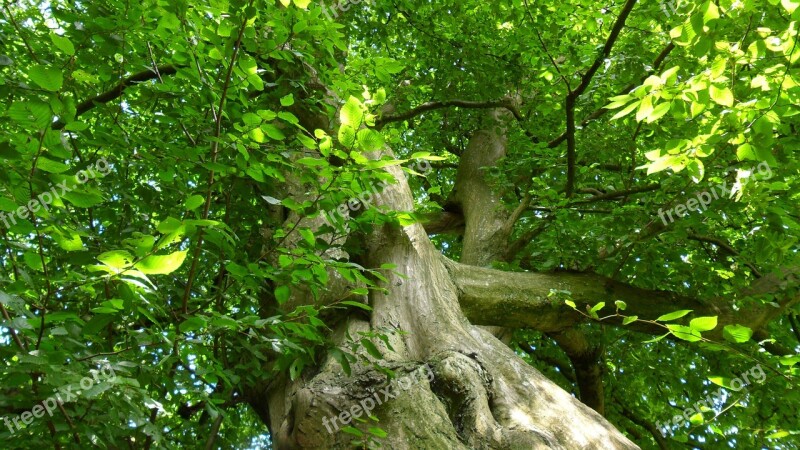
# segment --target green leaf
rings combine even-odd
[[[45,157],[41,156],[36,160],[36,168],[51,173],[61,173],[66,171],[70,168],[65,164],[51,160]]]
[[[54,45],[60,50],[67,55],[71,56],[75,54],[75,49],[72,43],[67,37],[61,36],[51,31],[49,36]]]
[[[663,322],[674,320],[683,317],[693,311],[691,310],[681,310],[663,315],[656,319],[656,321],[665,321]]]
[[[38,272],[42,272],[44,266],[40,255],[34,252],[29,252],[23,253],[23,258],[27,266],[32,269]]]
[[[317,158],[306,157],[306,158],[297,159],[296,163],[304,166],[313,167],[326,167],[330,164],[326,160]]]
[[[703,23],[707,23],[712,20],[717,19],[720,17],[719,13],[719,9],[714,2],[709,0],[704,6],[703,10],[705,11],[703,17]]]
[[[183,205],[185,210],[189,211],[193,210],[205,203],[205,198],[200,195],[194,195],[188,198],[187,198]]]
[[[651,123],[659,119],[665,115],[670,110],[671,104],[670,102],[663,102],[654,108],[651,114],[647,118],[646,122]]]
[[[290,288],[286,285],[280,285],[274,289],[274,294],[278,304],[282,304],[289,300],[290,296]]]
[[[700,341],[702,339],[700,333],[696,330],[692,328],[686,326],[675,324],[668,324],[667,327],[674,336],[680,339],[692,342]]]
[[[670,333],[669,333],[662,335],[643,342],[644,343],[654,343],[658,342],[662,340],[666,337],[670,335]]]
[[[13,201],[9,199],[4,197],[0,197],[0,211],[12,212],[19,208],[19,206]]]
[[[640,102],[638,101],[634,101],[634,102],[627,106],[627,107],[620,111],[611,118],[611,120],[615,120],[623,117],[629,114],[633,111],[638,107],[640,106]]]
[[[712,84],[709,89],[709,93],[711,98],[714,102],[724,106],[732,107],[734,103],[734,97],[732,91],[727,87],[718,87]]]
[[[263,124],[260,129],[268,136],[272,139],[280,141],[285,139],[285,135],[277,126],[270,124]]]
[[[600,310],[605,306],[605,302],[599,302],[591,308],[588,312],[591,317],[597,319],[599,318],[599,316],[596,312]]]
[[[103,197],[96,193],[81,191],[70,191],[61,197],[65,199],[77,207],[82,208],[90,208],[96,206],[104,201]]]
[[[347,148],[353,147],[356,141],[356,131],[352,126],[343,124],[339,129],[338,134],[338,139],[341,145]]]
[[[152,255],[135,264],[135,268],[145,274],[158,274],[162,275],[169,274],[177,270],[183,263],[187,255],[187,251],[180,251],[165,255]]]
[[[82,241],[80,235],[76,234],[67,234],[59,232],[52,234],[52,237],[59,247],[68,252],[73,251],[77,251],[84,250]]]
[[[748,143],[744,143],[737,148],[737,157],[740,161],[751,160],[755,161],[760,160],[756,154],[755,150],[752,145]]]
[[[294,102],[293,94],[289,94],[281,98],[280,101],[281,105],[285,107],[291,106],[295,103]]]
[[[339,304],[356,307],[367,311],[372,311],[372,308],[368,305],[360,302],[345,300],[347,301],[343,301]]]
[[[351,426],[346,426],[341,429],[341,431],[359,437],[363,437],[363,433],[359,430],[358,429]]]
[[[627,306],[626,302],[619,300],[617,300],[613,303],[615,303],[615,307],[619,310],[624,311],[627,307]]]
[[[179,329],[181,332],[186,333],[196,331],[205,328],[207,324],[206,318],[201,316],[193,316],[180,324]]]
[[[52,117],[52,113],[49,105],[38,100],[32,99],[22,102],[18,101],[12,104],[8,111],[8,116],[14,121],[21,124],[31,123],[40,128],[47,126],[51,121]]]
[[[799,7],[800,7],[800,1],[796,0],[781,0],[782,5],[786,10],[788,14],[793,14],[795,10]]]
[[[257,126],[261,124],[263,120],[262,117],[257,114],[250,112],[246,112],[242,117],[243,122],[248,126]]]
[[[135,260],[134,256],[127,251],[121,250],[116,250],[103,253],[96,257],[99,261],[108,266],[117,269],[123,269],[129,267]]]
[[[384,139],[381,133],[371,129],[363,129],[358,131],[357,137],[360,148],[365,151],[369,152],[382,149],[384,145]]]
[[[60,90],[63,84],[63,76],[61,70],[53,67],[41,65],[35,65],[29,69],[28,76],[32,81],[44,89],[53,92]]]
[[[754,332],[749,328],[741,325],[735,324],[737,325],[726,325],[723,329],[723,338],[731,342],[736,343],[743,343],[748,342],[751,338]]]
[[[379,438],[386,438],[389,434],[384,430],[380,428],[374,427],[369,427],[368,430],[369,433]]]
[[[356,129],[362,124],[364,116],[362,103],[354,96],[350,96],[346,103],[342,107],[340,113],[340,121],[343,126],[346,125]]]
[[[707,316],[705,317],[699,317],[691,320],[689,326],[691,328],[700,332],[713,330],[717,325],[717,316]]]
[[[639,108],[635,117],[638,122],[644,120],[653,113],[652,96],[648,96],[643,99],[639,105]]]
[[[732,379],[727,377],[717,376],[709,376],[708,380],[717,385],[723,387],[727,389],[731,389],[731,383]]]
[[[336,347],[330,350],[331,355],[342,367],[344,372],[347,376],[351,376],[351,368],[346,354]]]
[[[373,343],[369,340],[363,337],[360,341],[361,345],[365,348],[370,355],[377,359],[383,359],[383,355],[381,353]]]
[[[638,316],[629,316],[624,318],[622,324],[624,325],[628,325],[638,320]]]

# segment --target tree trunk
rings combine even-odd
[[[431,242],[422,224],[403,227],[384,225],[365,239],[366,258],[359,262],[368,268],[393,263],[397,274],[389,275],[388,294],[373,291],[368,298],[373,310],[369,319],[353,316],[340,323],[332,335],[344,347],[346,336],[368,331],[387,333],[393,351],[383,344],[378,347],[384,358],[376,362],[393,370],[396,376],[392,381],[382,372],[367,364],[354,365],[350,377],[330,355],[320,367],[306,370],[294,381],[283,379],[249,395],[251,404],[269,426],[275,449],[307,449],[351,448],[356,436],[340,431],[349,417],[370,408],[380,422],[348,423],[361,431],[375,425],[389,434],[380,441],[385,449],[627,449],[638,448],[597,413],[544,377],[486,329],[469,323],[459,304],[461,290],[456,282],[476,286],[489,284],[491,275],[480,272],[467,282],[458,264],[444,258]],[[466,216],[464,263],[484,266],[506,253],[508,213],[486,186],[480,168],[493,164],[506,153],[502,129],[477,132],[460,164],[456,198]],[[412,194],[401,170],[391,166],[388,170],[398,181],[379,194],[375,207],[403,211],[413,210]]]

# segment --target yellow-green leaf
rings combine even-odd
[[[712,100],[716,103],[721,105],[730,107],[733,106],[734,101],[734,97],[732,91],[727,87],[716,87],[715,85],[711,85],[709,89],[709,93]]]
[[[669,321],[677,319],[683,317],[693,311],[691,310],[679,310],[674,312],[663,315],[656,319],[656,321]]]
[[[136,269],[140,270],[143,274],[160,274],[162,275],[171,273],[178,269],[183,263],[187,255],[187,251],[180,251],[167,255],[153,255],[144,259],[135,265]]]
[[[699,331],[709,331],[714,329],[717,325],[717,316],[708,316],[706,317],[699,317],[691,320],[689,326],[693,329]]]

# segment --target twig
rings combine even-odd
[[[77,105],[76,110],[76,117],[90,110],[99,104],[103,104],[111,101],[123,95],[126,89],[136,84],[159,78],[159,76],[170,75],[175,74],[181,66],[176,66],[170,64],[145,70],[132,75],[124,79],[111,89],[103,93],[82,102]],[[66,124],[63,120],[59,119],[58,121],[54,122],[51,128],[55,130],[63,129]]]
[[[223,84],[219,105],[217,109],[214,134],[211,145],[211,162],[215,163],[218,157],[219,143],[219,138],[221,134],[221,124],[223,116],[223,111],[232,74],[240,48],[241,41],[248,21],[246,16],[240,27],[237,39],[234,45],[233,52]],[[201,228],[198,234],[197,243],[188,275],[186,287],[182,300],[182,311],[185,315],[188,310],[188,301],[191,291],[196,273],[197,266],[204,239],[204,229]],[[213,186],[215,178],[215,172],[212,168],[209,175],[207,192],[202,216],[203,220],[207,219],[209,215]],[[249,5],[252,6],[254,0],[251,0]]]

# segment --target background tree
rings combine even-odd
[[[5,169],[0,175],[2,412],[1,439],[5,448],[341,448],[382,446],[386,448],[797,448],[798,262],[798,8],[796,1],[569,2],[385,1],[328,5],[304,0],[183,2],[110,0],[82,2],[3,2],[0,59],[0,153]],[[346,413],[369,398],[380,399],[374,411],[345,424]],[[398,390],[398,383],[419,372],[431,373]]]

